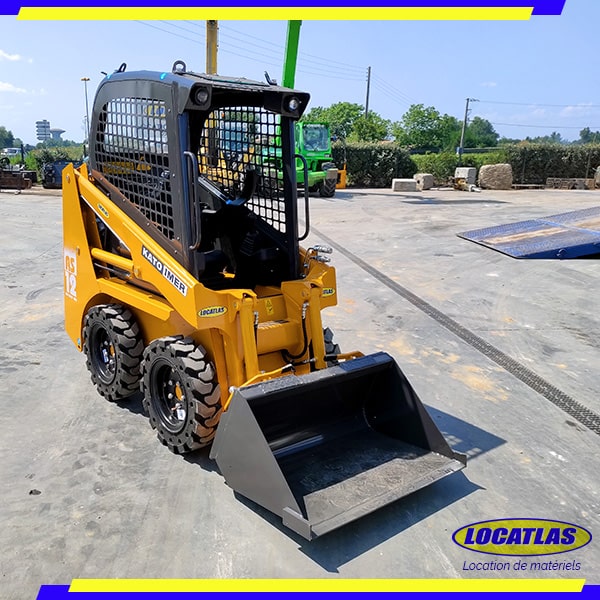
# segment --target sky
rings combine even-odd
[[[296,87],[312,94],[309,107],[326,106],[342,101],[365,104],[367,88],[367,67],[371,67],[369,109],[392,121],[399,121],[411,104],[429,105],[462,121],[467,97],[478,100],[470,103],[470,118],[478,116],[489,120],[500,135],[511,138],[537,137],[557,132],[566,140],[575,140],[584,126],[600,132],[600,80],[597,61],[599,43],[595,29],[600,21],[600,0],[567,0],[562,16],[534,16],[528,21],[302,21]],[[81,79],[86,76],[90,113],[95,91],[105,72],[112,72],[125,62],[128,70],[170,70],[175,60],[184,60],[189,71],[204,72],[206,67],[205,21],[169,21],[167,9],[164,21],[18,21],[14,16],[0,16],[0,124],[26,143],[36,144],[35,121],[45,119],[54,127],[64,129],[63,139],[79,141],[85,138],[86,85]],[[219,21],[218,74],[264,80],[265,70],[275,79],[281,80],[287,21]]]

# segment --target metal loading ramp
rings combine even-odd
[[[600,253],[600,206],[579,210],[526,221],[469,231],[456,234],[462,238],[477,243],[516,258],[531,258],[546,259],[551,258],[570,259]]]

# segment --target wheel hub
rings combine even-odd
[[[157,413],[166,428],[173,433],[178,433],[185,425],[187,418],[187,408],[186,399],[182,383],[176,371],[167,362],[156,365],[154,378],[155,386],[153,397],[153,401]]]
[[[94,338],[92,346],[93,350],[93,356],[95,360],[97,371],[99,376],[105,384],[109,384],[114,380],[116,373],[116,353],[114,345],[111,340],[108,332],[103,327],[99,327],[94,333]]]

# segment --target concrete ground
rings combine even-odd
[[[597,259],[532,261],[514,259],[456,237],[457,232],[599,205],[600,192],[544,190],[471,193],[439,190],[406,195],[382,190],[343,190],[332,199],[311,198],[312,243],[333,242],[339,305],[324,314],[343,350],[386,351],[394,356],[454,449],[470,455],[467,468],[311,543],[286,530],[276,516],[233,494],[205,452],[183,459],[160,445],[142,412],[140,398],[121,404],[109,404],[95,392],[81,357],[63,332],[60,192],[0,193],[0,476],[2,499],[0,514],[0,598],[33,598],[42,583],[68,584],[75,578],[366,578],[578,577],[600,584],[600,546],[595,540],[576,552],[536,559],[578,563],[579,570],[527,572],[469,571],[469,563],[507,559],[473,553],[452,543],[452,532],[475,521],[513,517],[552,519],[575,523],[600,536],[599,434],[584,426],[568,401],[585,405],[592,415],[600,413],[600,348],[597,313],[600,279]],[[536,375],[534,387],[523,382]]]

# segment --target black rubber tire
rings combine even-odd
[[[325,351],[326,355],[336,355],[341,353],[340,346],[333,341],[334,337],[334,332],[328,327],[323,330],[325,346]],[[336,365],[340,363],[336,360],[328,361],[326,363],[328,367]]]
[[[319,195],[322,197],[327,197],[329,198],[335,195],[337,181],[330,179],[325,179],[319,186]]]
[[[157,431],[158,439],[175,454],[188,453],[210,444],[213,440],[222,410],[219,385],[216,381],[214,366],[206,359],[204,347],[195,345],[192,339],[175,336],[156,339],[146,348],[141,370],[142,376],[143,406],[149,417],[151,426]]]
[[[117,304],[96,305],[89,310],[84,320],[83,335],[83,351],[86,356],[86,366],[90,372],[92,381],[100,394],[110,401],[118,401],[128,398],[139,390],[140,368],[143,352],[143,343],[138,325],[129,309]]]

